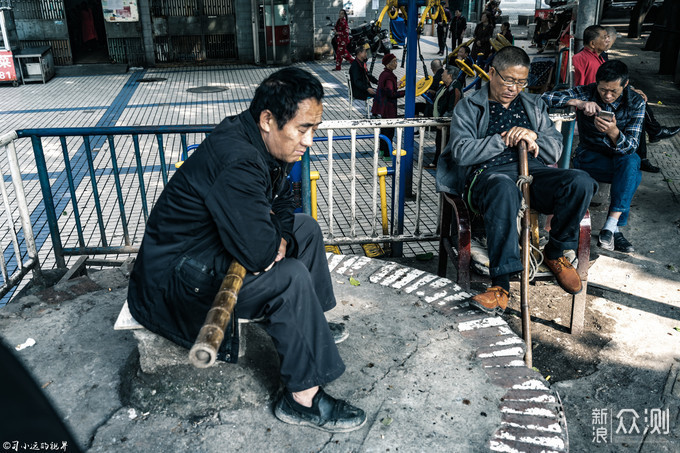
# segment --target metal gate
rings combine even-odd
[[[63,0],[23,0],[6,3],[13,7],[16,25],[20,40],[23,48],[30,47],[51,46],[54,60],[57,65],[67,65],[73,63],[66,17]]]
[[[155,58],[157,63],[170,62],[191,62],[211,60],[234,60],[238,58],[236,35],[235,5],[233,0],[151,0],[151,11]]]

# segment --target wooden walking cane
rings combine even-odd
[[[239,292],[243,283],[243,279],[246,273],[246,269],[234,259],[231,264],[209,311],[194,344],[189,353],[189,359],[192,365],[198,368],[207,368],[215,363],[218,350],[224,338],[226,328],[234,315],[234,310]]]
[[[529,175],[528,166],[528,159],[527,144],[521,140],[518,147],[519,151],[519,175],[524,178],[521,183],[521,189],[525,204],[525,210],[522,217],[521,230],[521,245],[523,272],[522,270],[520,293],[520,300],[522,324],[522,333],[526,346],[525,363],[530,369],[532,366],[532,347],[529,303],[528,299],[530,264],[530,184],[526,179]]]

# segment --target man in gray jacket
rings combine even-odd
[[[563,254],[564,250],[575,249],[578,244],[579,225],[598,186],[588,174],[580,170],[548,167],[558,161],[562,151],[562,138],[549,118],[546,106],[538,96],[520,92],[527,84],[530,62],[526,53],[518,47],[508,46],[497,53],[489,72],[490,82],[472,96],[462,99],[455,108],[451,125],[451,139],[440,157],[437,174],[437,190],[458,194],[464,197],[472,209],[480,212],[483,216],[487,238],[492,286],[471,300],[471,304],[488,313],[502,313],[507,306],[509,295],[509,276],[522,269],[516,220],[521,206],[521,193],[516,184],[519,171],[517,146],[524,140],[529,153],[529,172],[533,179],[531,186],[531,207],[545,214],[554,214],[551,221],[550,239],[544,250],[545,262],[555,275],[560,286],[569,293],[576,294],[583,289],[576,271]]]

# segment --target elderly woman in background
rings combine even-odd
[[[335,56],[336,64],[335,70],[337,71],[341,70],[341,65],[343,57],[348,61],[352,63],[353,59],[348,50],[348,46],[350,41],[350,30],[347,18],[347,12],[343,9],[339,11],[339,15],[335,25],[336,41],[336,52]]]
[[[378,80],[378,84],[372,110],[372,115],[378,115],[382,118],[397,118],[397,99],[405,95],[404,90],[398,90],[398,84],[396,76],[393,71],[397,68],[397,57],[390,53],[383,56],[382,63],[385,67]],[[380,149],[384,159],[391,159],[388,144],[381,140]],[[385,136],[391,141],[394,135],[394,128],[381,128],[380,133]]]
[[[490,41],[493,35],[495,26],[491,23],[490,15],[486,12],[484,12],[481,17],[481,21],[476,27],[474,31],[474,39],[475,39],[472,50],[472,59],[476,62],[478,58],[478,54],[483,54],[485,59],[491,54],[491,45]]]

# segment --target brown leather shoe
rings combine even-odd
[[[573,294],[579,294],[582,290],[582,283],[576,270],[565,256],[559,258],[554,260],[545,259],[544,264],[552,271],[556,278],[559,285],[568,293]]]
[[[509,298],[509,292],[499,286],[492,286],[487,289],[486,292],[479,294],[471,298],[469,304],[487,313],[502,315],[507,306]]]

